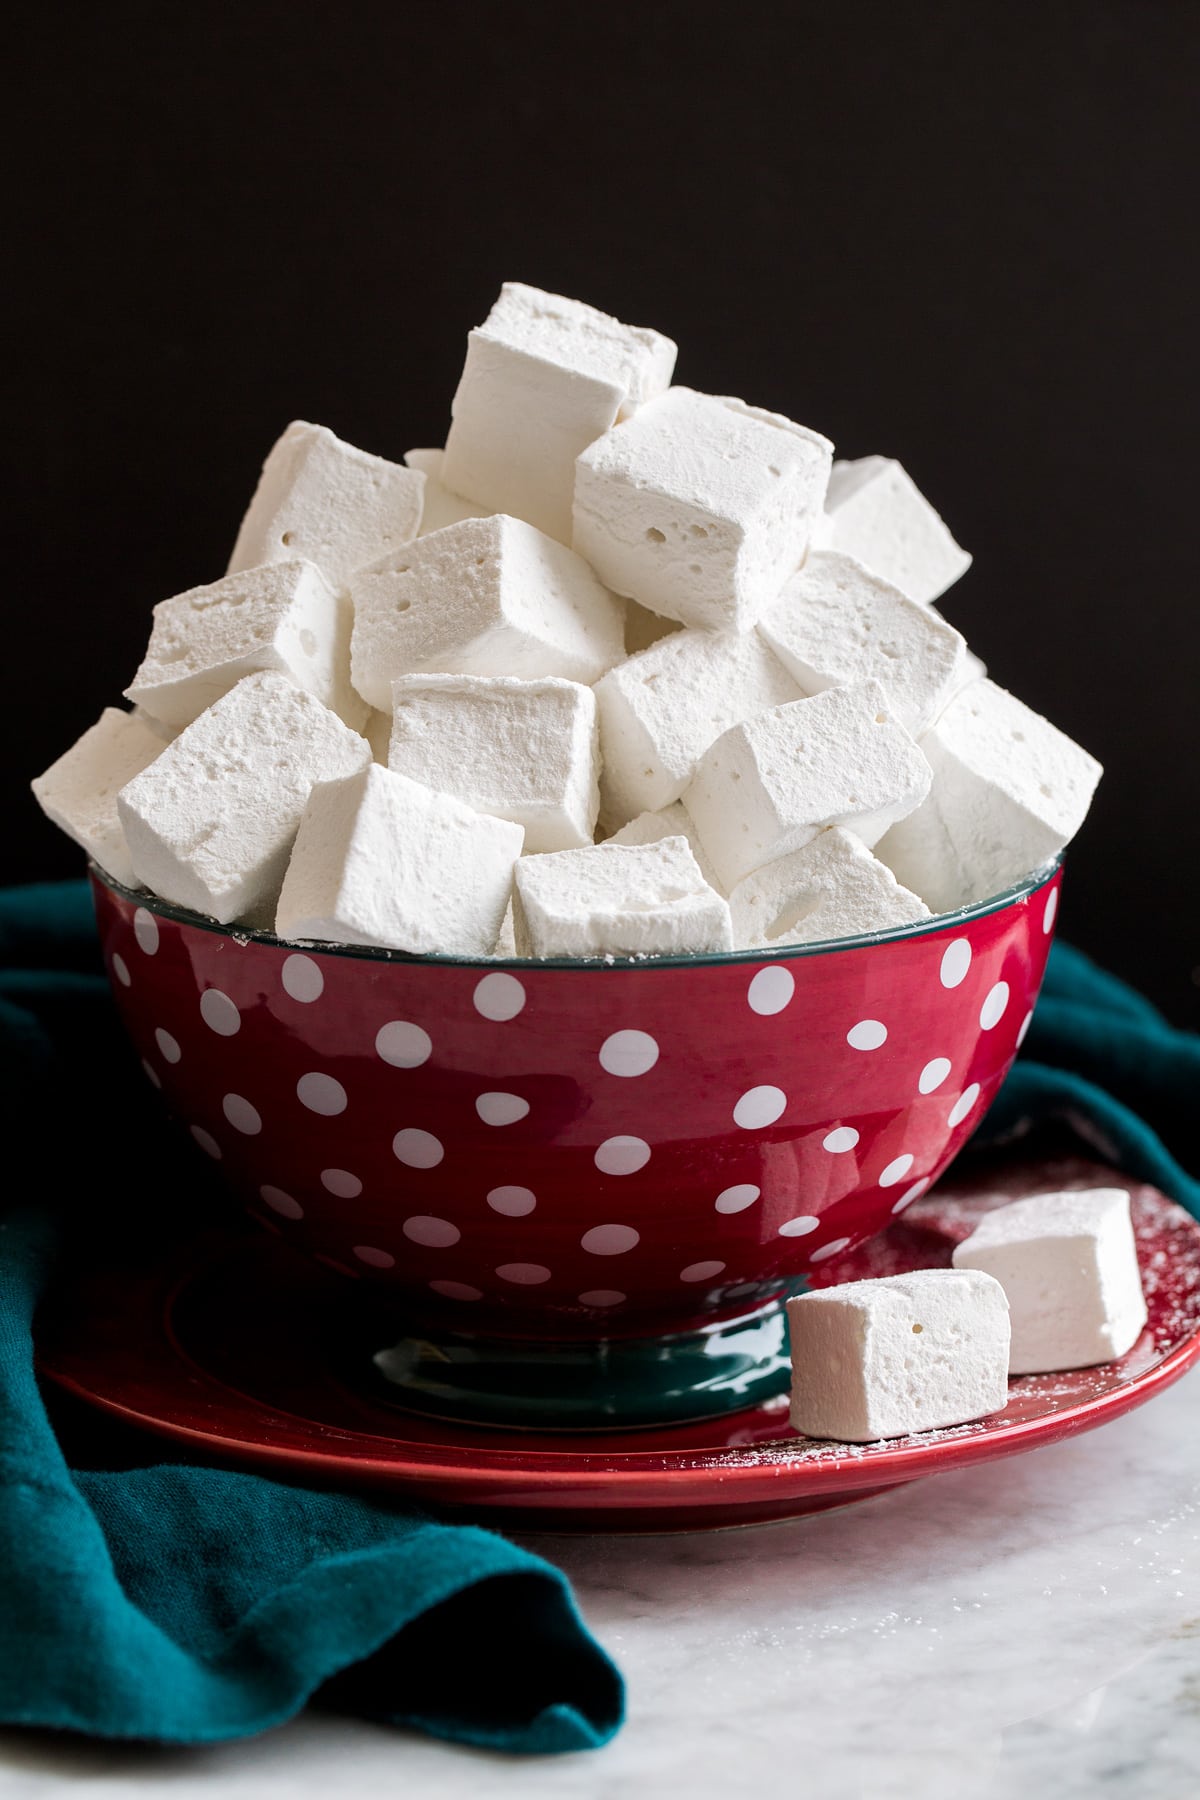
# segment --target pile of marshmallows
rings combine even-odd
[[[111,709],[33,785],[43,809],[116,879],[228,924],[272,928],[282,937],[480,956],[630,956],[770,948],[892,928],[998,894],[1055,856],[1081,824],[1101,769],[1087,753],[997,685],[932,603],[970,563],[898,463],[878,456],[834,464],[828,439],[773,412],[670,384],[677,352],[670,339],[528,286],[507,283],[483,326],[471,333],[445,451],[410,451],[401,466],[357,450],[318,425],[292,424],[270,452],[223,578],[161,602],[127,712]]]

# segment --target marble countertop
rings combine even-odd
[[[987,1466],[941,1475],[865,1502],[796,1522],[715,1533],[650,1537],[529,1537],[529,1544],[567,1569],[591,1624],[625,1670],[630,1690],[630,1722],[602,1752],[546,1761],[510,1760],[315,1714],[250,1743],[190,1752],[134,1751],[0,1732],[0,1794],[7,1800],[46,1800],[92,1785],[105,1800],[259,1799],[368,1800],[404,1792],[429,1800],[660,1795],[672,1783],[694,1800],[760,1791],[834,1800],[1096,1800],[1192,1800],[1200,1784],[1200,1377],[1196,1372],[1140,1410],[1085,1436]]]

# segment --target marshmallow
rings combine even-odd
[[[114,708],[107,708],[80,739],[31,784],[34,795],[46,816],[84,849],[93,860],[121,885],[134,886],[138,884],[118,814],[117,795],[126,783],[146,769],[164,752],[164,741],[151,723]]]
[[[444,794],[451,794],[478,811],[523,825],[526,854],[591,845],[598,811],[599,753],[595,694],[586,686],[552,677],[537,679],[439,674],[402,676],[393,683],[393,726],[388,759],[389,768]]]
[[[940,912],[996,895],[1056,856],[1081,826],[1102,770],[1101,765],[1057,728],[988,679],[973,682],[952,701],[920,744],[934,772],[931,793],[920,810],[893,826],[879,846],[879,853],[904,883]]]
[[[130,708],[128,716],[136,720],[148,730],[154,733],[163,744],[168,744],[178,736],[182,726],[176,726],[156,718],[141,706],[135,704]]]
[[[585,304],[517,283],[506,283],[483,325],[469,334],[465,366],[454,398],[441,479],[453,490],[491,509],[514,514],[568,544],[576,457],[618,420],[669,386],[677,352],[673,341],[652,330],[626,326]]]
[[[684,837],[673,837],[642,846],[603,845],[522,859],[515,871],[514,919],[517,949],[523,957],[592,957],[600,955],[689,954],[728,950],[732,945],[729,909],[723,898],[708,887]]]
[[[315,782],[349,775],[371,763],[370,745],[315,698],[275,672],[263,672],[247,677],[190,725],[118,794],[118,810],[138,880],[163,898],[225,922],[265,922],[273,908],[309,793]]]
[[[936,612],[911,600],[845,555],[815,550],[760,621],[758,632],[808,696],[862,678],[875,677],[883,684],[891,713],[915,737],[922,735],[965,682],[966,640]]]
[[[664,618],[631,599],[626,599],[624,644],[627,657],[633,655],[681,629],[680,621]]]
[[[869,679],[781,706],[730,729],[705,752],[683,800],[708,855],[727,891],[766,863],[803,847],[829,825],[843,824],[870,848],[894,822],[918,806],[930,789],[930,767],[907,732],[891,718],[881,684]]]
[[[623,619],[620,605],[579,557],[532,526],[506,515],[450,525],[359,572],[349,584],[355,613],[352,641],[352,678],[359,693],[376,709],[390,710],[392,679],[413,672],[534,677],[556,676],[590,685],[623,656]]]
[[[929,1269],[877,1279],[851,1282],[802,1295],[787,1302],[793,1376],[791,1423],[807,1436],[861,1443],[954,1426],[987,1416],[1006,1407],[1010,1330],[1007,1301],[999,1281],[974,1270]]]
[[[879,455],[834,463],[825,504],[826,516],[820,533],[821,545],[849,556],[917,602],[933,601],[960,578],[971,564],[972,557],[957,545],[943,521],[921,494],[899,462]]]
[[[317,564],[330,582],[340,589],[352,572],[415,537],[420,523],[424,475],[347,445],[325,427],[297,421],[291,423],[269,452],[257,487],[239,531],[228,573],[239,573],[263,564],[304,558]]]
[[[668,837],[684,836],[706,883],[720,894],[721,885],[704,851],[691,819],[681,803],[676,802],[660,810],[643,812],[616,831],[606,841],[614,844],[638,846],[659,842]]]
[[[737,884],[729,894],[735,949],[772,948],[877,932],[930,917],[924,901],[898,884],[893,874],[854,834],[834,825],[800,849],[765,865]]]
[[[1062,1371],[1096,1365],[1124,1355],[1138,1339],[1147,1319],[1127,1190],[1102,1188],[1030,1196],[984,1214],[972,1235],[953,1250],[954,1267],[982,1271],[1001,1283],[1010,1306],[1012,1330],[1010,1372],[1016,1374]]]
[[[420,953],[490,955],[500,930],[511,893],[513,868],[522,848],[521,826],[481,814],[449,795],[440,793],[373,763],[355,774],[315,785],[305,809],[279,899],[275,928],[279,937],[372,945]]]
[[[475,517],[489,516],[494,509],[483,507],[453,492],[441,479],[444,453],[441,449],[416,449],[405,452],[404,459],[405,465],[424,474],[425,482],[419,536],[425,536],[448,525]]]
[[[757,634],[715,633],[686,629],[670,635],[609,671],[597,684],[603,764],[601,787],[604,821],[622,824],[642,811],[659,809],[678,799],[691,780],[701,754],[729,728],[784,703],[802,698],[803,690]]]
[[[629,421],[597,440],[578,459],[575,484],[573,544],[609,586],[659,613],[698,627],[746,631],[754,624],[804,558],[814,521],[819,518],[830,471],[832,446],[822,435],[737,399],[707,395],[677,386],[644,407]]]
[[[262,670],[275,670],[334,710],[355,730],[365,723],[367,709],[349,683],[349,651],[351,615],[348,599],[337,594],[314,563],[299,560],[265,565],[187,591],[154,607],[151,639],[141,665],[125,695],[163,722],[179,727],[188,724],[247,675]]]

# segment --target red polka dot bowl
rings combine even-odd
[[[696,1416],[750,1403],[787,1382],[783,1301],[808,1272],[855,1248],[925,1191],[971,1134],[1006,1075],[1031,1018],[1052,938],[1062,872],[1056,865],[990,902],[875,936],[787,950],[633,962],[492,962],[285,943],[265,933],[232,931],[91,872],[101,939],[116,1001],[146,1073],[201,1150],[214,1158],[250,1213],[359,1283],[352,1310],[397,1401],[455,1416],[583,1425]]]

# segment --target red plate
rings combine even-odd
[[[810,1441],[791,1432],[783,1399],[710,1422],[616,1434],[527,1434],[444,1423],[409,1414],[338,1367],[345,1349],[327,1344],[321,1325],[341,1316],[342,1280],[267,1235],[231,1233],[193,1242],[157,1266],[90,1271],[59,1299],[39,1335],[42,1373],[89,1404],[185,1445],[197,1455],[327,1485],[381,1487],[423,1503],[487,1514],[491,1521],[554,1529],[653,1530],[724,1526],[791,1517],[861,1498],[921,1476],[1037,1447],[1112,1419],[1174,1381],[1200,1356],[1200,1225],[1161,1194],[1091,1164],[1061,1162],[949,1183],[912,1207],[901,1222],[839,1262],[829,1282],[942,1265],[982,1211],[1035,1188],[1120,1184],[1129,1185],[1150,1322],[1136,1345],[1122,1360],[1095,1369],[1013,1380],[1006,1410],[983,1422],[862,1447]]]

